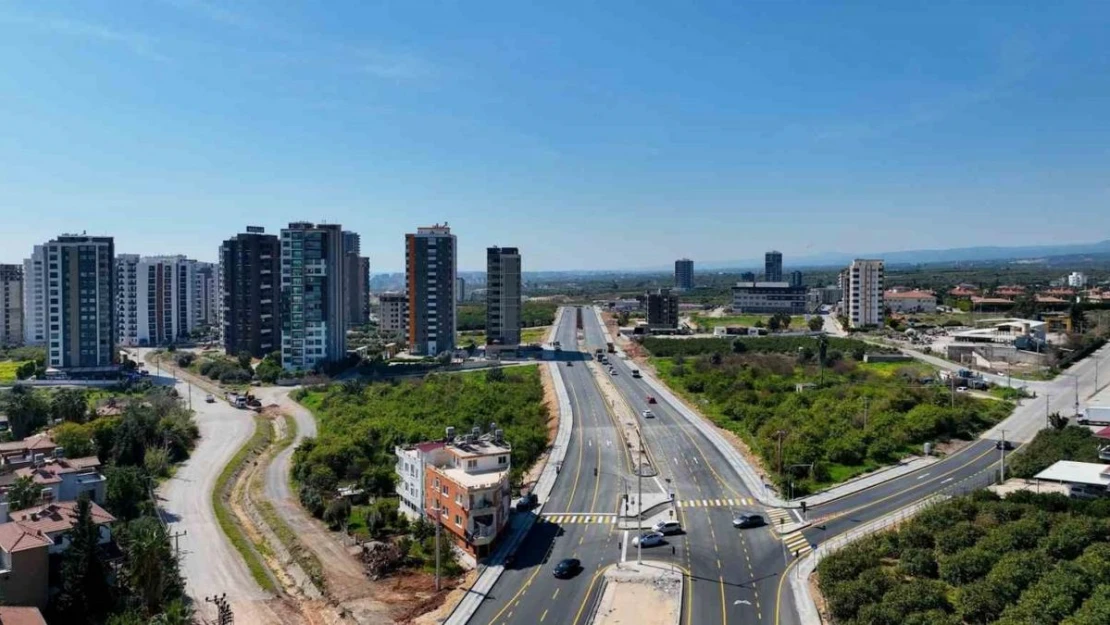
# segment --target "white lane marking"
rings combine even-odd
[[[751,602],[746,600],[736,600],[735,602],[734,600],[734,605],[742,605],[740,604],[747,605],[751,606]]]
[[[628,534],[629,534],[628,530],[624,530],[623,533],[622,540],[621,561],[622,563],[627,561]]]
[[[587,439],[588,445],[592,447],[592,439]]]
[[[929,473],[925,473],[916,478],[918,480],[922,479],[931,474]]]
[[[700,464],[700,463],[696,456],[692,458],[694,459],[695,464]]]
[[[677,458],[673,458],[673,459],[674,462],[677,466],[678,462]]]
[[[940,482],[943,484],[951,481],[955,478],[950,477],[945,479]]]

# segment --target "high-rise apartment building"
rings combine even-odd
[[[668,289],[662,288],[653,293],[649,293],[647,297],[648,311],[647,317],[649,327],[658,328],[677,328],[679,323],[679,297]]]
[[[44,245],[45,259],[47,367],[70,370],[71,375],[96,375],[111,372],[118,363],[115,285],[115,261],[113,238],[82,235],[63,235]]]
[[[408,307],[408,296],[404,293],[382,293],[379,297],[379,306],[378,320],[380,331],[384,333],[398,333],[407,335]]]
[[[23,319],[24,345],[43,345],[47,342],[46,283],[46,256],[44,246],[36,245],[30,257],[24,260],[23,279]]]
[[[884,268],[882,260],[873,260],[857,259],[852,262],[847,271],[847,279],[848,285],[844,292],[848,320],[851,328],[882,325],[884,321]]]
[[[368,320],[369,290],[369,259],[360,255],[360,235],[350,231],[344,231],[342,235],[343,241],[343,255],[345,284],[343,288],[344,305],[346,306],[348,323],[352,327],[364,325]]]
[[[517,248],[488,247],[487,252],[486,336],[487,345],[508,349],[515,349],[520,344],[522,295],[521,258]]]
[[[414,233],[406,234],[406,290],[408,297],[408,342],[410,352],[417,355],[436,355],[454,350],[456,343],[456,300],[457,256],[456,237],[452,235],[448,226],[438,224],[431,227],[421,227]]]
[[[789,273],[789,283],[790,287],[795,288],[802,287],[804,282],[803,277],[803,272],[796,270]]]
[[[245,232],[223,242],[220,248],[219,279],[221,306],[221,340],[226,353],[232,355],[248,352],[257,359],[281,348],[281,262],[282,252],[279,237],[266,233],[262,227],[248,226]]]
[[[462,277],[458,277],[456,280],[456,287],[455,292],[456,298],[456,302],[462,304],[466,299],[466,280]]]
[[[9,347],[21,345],[24,339],[23,324],[23,267],[19,265],[0,264],[0,347]]]
[[[196,279],[197,325],[213,328],[219,328],[220,295],[219,278],[219,267],[217,263],[197,262],[195,271]]]
[[[765,263],[764,282],[783,282],[782,260],[782,256],[781,252],[775,251],[770,251],[765,253]]]
[[[116,258],[117,295],[116,300],[118,336],[121,344],[130,346],[167,345],[187,340],[194,329],[199,325],[200,303],[197,281],[197,261],[180,256],[137,257],[124,254]]]
[[[346,357],[346,338],[349,304],[344,295],[346,261],[343,230],[338,224],[314,224],[307,222],[293,222],[281,231],[281,345],[283,369],[309,371],[326,362],[339,361]]]
[[[674,276],[674,285],[676,289],[687,290],[692,289],[694,285],[694,262],[690,259],[684,258],[675,261]]]

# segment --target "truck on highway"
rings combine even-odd
[[[595,349],[595,358],[598,362],[602,362],[605,358],[605,352],[600,348]]]
[[[1081,425],[1095,425],[1110,426],[1110,406],[1088,406],[1083,414],[1077,418],[1077,423]]]

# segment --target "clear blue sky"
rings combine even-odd
[[[661,266],[682,255],[705,261],[754,258],[773,246],[789,257],[828,251],[856,253],[921,248],[1095,241],[1110,235],[1110,2],[1003,2],[975,8],[964,2],[893,3],[685,2],[554,2],[538,3],[154,0],[129,2],[0,2],[0,262],[18,262],[37,243],[66,230],[113,234],[122,253],[179,253],[214,261],[219,241],[253,223],[275,231],[291,220],[329,221],[360,232],[374,271],[398,270],[403,264],[403,233],[445,219],[459,236],[461,269],[481,269],[485,245],[522,247],[526,270]]]

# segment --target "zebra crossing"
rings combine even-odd
[[[541,515],[541,520],[559,525],[570,524],[598,524],[615,525],[618,520],[617,515],[612,513],[583,513],[561,514],[545,514]]]
[[[752,506],[757,504],[752,498],[736,498],[732,499],[694,499],[684,500],[680,499],[677,503],[678,508],[720,507]]]
[[[800,530],[795,532],[782,536],[782,540],[786,545],[787,550],[792,554],[798,557],[802,556],[810,552],[812,548],[807,538],[806,538]]]
[[[788,510],[780,508],[772,508],[767,510],[770,525],[778,525],[788,523],[792,523],[796,520]]]

